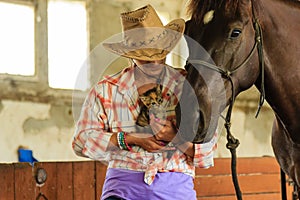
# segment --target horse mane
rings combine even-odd
[[[187,14],[197,22],[201,22],[204,16],[208,11],[213,10],[220,10],[224,12],[226,12],[235,13],[237,10],[239,2],[239,0],[190,0],[187,5]],[[300,0],[280,0],[283,2],[292,4],[295,6],[299,6],[300,4]]]
[[[222,8],[224,12],[230,10],[231,13],[235,13],[237,9],[239,0],[190,0],[187,7],[187,14],[197,22],[198,22],[202,21],[203,17],[208,11],[213,10],[218,10]]]

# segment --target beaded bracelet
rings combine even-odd
[[[126,150],[126,146],[124,142],[124,138],[123,140],[124,136],[124,133],[122,132],[118,132],[117,139],[118,137],[118,144],[120,148],[120,149],[125,150]]]
[[[118,145],[120,149],[123,149],[123,146],[122,146],[120,138],[121,132],[118,132],[117,135],[117,139]]]
[[[131,151],[132,149],[128,144],[126,141],[126,137],[127,133],[123,132],[118,132],[117,135],[117,140],[119,148],[123,150],[127,150]]]
[[[127,133],[125,131],[124,136],[124,142],[127,149],[127,150],[131,151],[132,149],[128,144],[126,140]]]
[[[127,150],[127,147],[125,143],[124,137],[125,133],[124,132],[120,132],[120,142],[123,150]]]

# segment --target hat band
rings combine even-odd
[[[130,33],[124,35],[124,46],[131,49],[134,48],[152,48],[157,48],[158,41],[164,39],[168,33],[168,32],[165,28],[164,30],[159,32],[160,33],[152,34],[151,30],[146,32],[142,31],[138,31],[134,34]]]

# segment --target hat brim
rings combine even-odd
[[[185,21],[182,19],[175,19],[164,26],[160,28],[159,27],[143,28],[133,29],[129,34],[138,36],[137,38],[143,34],[144,34],[145,30],[154,32],[159,33],[150,38],[146,39],[142,41],[138,41],[135,43],[128,44],[128,42],[124,41],[112,43],[103,43],[104,48],[120,56],[140,60],[144,60],[148,61],[161,60],[165,58],[170,51],[174,48],[181,38],[183,34],[185,27]]]

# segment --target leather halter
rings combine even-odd
[[[261,79],[260,98],[257,112],[255,117],[257,117],[263,104],[265,99],[264,78],[264,68],[263,41],[262,30],[257,18],[256,19],[253,6],[253,2],[252,2],[253,23],[253,27],[255,31],[255,42],[250,52],[243,62],[236,67],[231,70],[223,69],[217,66],[202,60],[188,60],[186,64],[198,64],[221,74],[223,78],[228,79],[231,84],[232,92],[229,107],[225,119],[225,123],[224,125],[227,131],[227,142],[226,147],[230,150],[232,158],[231,162],[232,174],[232,180],[234,184],[236,195],[238,200],[242,200],[242,194],[239,187],[237,175],[236,170],[236,149],[240,143],[238,139],[234,138],[234,137],[231,133],[230,129],[231,125],[231,116],[233,107],[235,100],[235,94],[234,87],[232,79],[232,75],[241,68],[245,66],[248,61],[250,60],[256,49],[258,53],[259,65],[261,72]]]
[[[232,96],[231,100],[230,105],[234,103],[235,99],[235,95],[233,86],[232,75],[236,72],[241,68],[245,66],[248,61],[250,60],[256,49],[257,49],[258,52],[259,64],[261,71],[261,93],[260,97],[259,106],[256,114],[255,117],[257,117],[263,104],[265,98],[264,81],[264,71],[263,50],[263,43],[262,32],[261,27],[257,19],[254,19],[253,28],[254,26],[255,32],[255,42],[250,52],[243,62],[236,67],[232,70],[230,70],[224,69],[210,63],[203,60],[188,60],[187,63],[192,65],[194,64],[198,64],[204,66],[209,69],[213,70],[221,74],[223,78],[224,78],[228,79],[231,83],[232,89]]]

